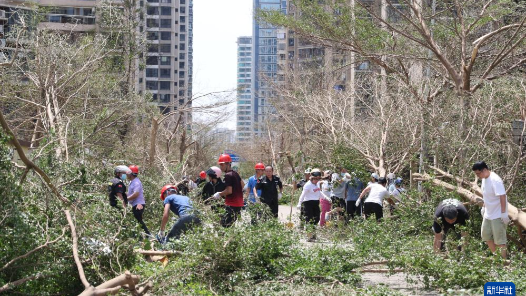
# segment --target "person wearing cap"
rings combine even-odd
[[[198,188],[200,184],[206,182],[206,173],[205,171],[201,171],[199,175],[199,176],[194,183],[195,183]]]
[[[138,175],[139,171],[137,165],[130,165],[129,168],[129,172],[127,176],[130,181],[127,197],[128,203],[130,203],[132,207],[132,211],[135,218],[139,223],[142,228],[146,234],[150,235],[150,232],[147,227],[143,219],[143,215],[145,207],[145,200],[143,190],[142,182],[139,180]]]
[[[455,225],[466,225],[466,221],[470,218],[467,210],[463,204],[459,200],[450,198],[452,199],[446,199],[439,203],[435,211],[434,217],[434,222],[432,227],[434,234],[434,240],[433,245],[435,252],[444,251],[445,249],[445,240],[447,233],[451,230],[455,231]],[[467,236],[467,232],[462,232],[461,234],[462,238]],[[460,239],[460,234],[456,236]],[[462,249],[459,245],[458,250]],[[468,242],[465,240],[464,244]]]
[[[162,187],[160,197],[163,201],[164,209],[160,230],[157,236],[158,241],[163,244],[167,242],[172,238],[178,239],[180,235],[197,225],[202,224],[199,218],[196,214],[193,208],[192,202],[189,197],[177,194],[177,190],[175,186],[169,184]],[[171,211],[180,218],[177,221],[173,226],[167,236],[165,230],[166,225],[169,219],[169,214]]]
[[[360,206],[356,206],[356,202],[360,194],[364,188],[363,182],[352,172],[352,177],[350,174],[348,177],[349,181],[346,184],[345,190],[346,202],[346,214],[347,214],[346,218],[347,222],[350,219],[354,219],[355,215],[360,216],[362,212]]]
[[[303,179],[296,183],[296,189],[300,189],[308,182],[310,178],[311,168],[307,168],[304,172],[304,177]]]
[[[114,177],[108,185],[109,200],[110,206],[111,206],[117,209],[123,214],[122,209],[118,205],[117,199],[119,199],[123,207],[126,208],[127,202],[126,186],[124,182],[127,178],[127,173],[130,172],[129,168],[124,165],[120,165],[115,167],[114,172]]]
[[[260,199],[262,203],[268,205],[274,217],[277,218],[278,216],[278,200],[281,199],[283,187],[283,185],[279,177],[273,174],[273,166],[265,166],[265,175],[261,176],[258,180],[255,189],[261,191]]]
[[[402,186],[403,179],[399,177],[395,179],[393,183],[395,187],[394,190],[389,192],[390,195],[388,199],[390,214],[393,215],[397,205],[401,202],[402,198],[402,196],[406,191]]]
[[[225,173],[224,181],[225,185],[225,191],[214,193],[213,197],[217,199],[224,198],[225,202],[225,212],[221,220],[221,225],[224,227],[229,227],[233,225],[240,215],[241,210],[244,205],[243,193],[244,183],[237,172],[231,169],[232,161],[230,154],[221,154],[218,161],[221,171]]]
[[[320,201],[321,210],[320,219],[320,226],[324,227],[326,223],[327,213],[331,211],[332,204],[332,200],[330,198],[331,193],[332,189],[332,185],[330,181],[331,179],[331,170],[327,170],[323,173],[321,181],[318,182],[318,187],[320,187],[323,198]]]
[[[495,173],[490,171],[485,161],[475,163],[471,168],[477,177],[482,179],[481,187],[484,203],[481,212],[483,219],[481,230],[481,236],[488,246],[492,253],[496,253],[497,247],[501,250],[501,256],[506,260],[506,245],[507,241],[506,230],[507,226],[510,221],[508,213],[508,204],[506,192],[502,179]]]
[[[320,189],[317,184],[321,178],[322,175],[320,169],[312,169],[311,174],[310,181],[305,184],[303,188],[302,193],[299,199],[297,207],[299,208],[303,207],[305,215],[303,217],[306,224],[310,224],[315,227],[319,222],[320,218],[320,199],[324,198],[322,194]],[[307,234],[309,241],[315,241],[316,237],[315,233],[311,231]]]
[[[389,194],[386,188],[387,181],[384,177],[379,178],[377,183],[372,183],[363,190],[355,204],[357,207],[361,202],[363,197],[368,193],[370,194],[366,199],[364,203],[364,213],[366,219],[374,213],[377,221],[380,221],[383,217],[383,200],[389,196]]]

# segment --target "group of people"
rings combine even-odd
[[[213,209],[221,213],[220,224],[224,227],[231,227],[240,216],[241,210],[245,207],[252,207],[257,204],[265,204],[273,217],[278,218],[278,202],[283,192],[283,183],[274,173],[273,167],[258,163],[254,166],[255,174],[249,178],[246,184],[236,171],[232,170],[232,160],[229,154],[221,154],[218,160],[219,167],[213,166],[206,171],[202,171],[195,182],[187,178],[177,185],[168,184],[162,188],[160,197],[163,201],[164,209],[160,230],[157,237],[162,244],[173,238],[177,238],[184,232],[193,226],[201,223],[199,215],[193,207],[193,202],[187,195],[190,190],[200,188],[200,195],[205,204],[210,204]],[[374,214],[377,222],[383,218],[384,201],[389,207],[391,212],[402,201],[405,190],[402,186],[403,180],[390,173],[386,179],[373,172],[366,186],[354,173],[350,173],[344,168],[338,168],[339,173],[310,168],[305,171],[303,179],[293,185],[302,190],[297,206],[301,213],[302,222],[312,226],[325,226],[328,219],[332,217],[346,222],[358,216],[368,218]],[[476,162],[471,169],[482,181],[482,190],[484,202],[481,212],[483,219],[481,235],[491,251],[495,253],[498,247],[501,255],[506,258],[506,226],[509,222],[506,192],[501,178],[489,169],[485,162]],[[142,184],[138,177],[139,170],[136,165],[126,166],[120,165],[115,168],[114,177],[108,186],[110,206],[120,209],[120,202],[125,207],[130,204],[135,218],[146,234],[151,234],[143,220],[145,202]],[[456,199],[445,199],[436,207],[432,229],[435,235],[433,245],[437,252],[443,250],[446,236],[450,231],[455,230],[455,225],[465,225],[469,215],[465,205]],[[167,234],[165,230],[170,211],[180,217]],[[317,240],[315,233],[311,227],[307,239],[311,241]],[[253,223],[263,215],[260,207],[252,219]],[[456,231],[458,238],[467,235],[463,232],[459,235]],[[128,191],[124,181],[129,180]]]

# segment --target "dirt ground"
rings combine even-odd
[[[422,282],[415,278],[412,279],[410,284],[407,280],[407,275],[403,273],[398,273],[391,275],[380,273],[369,273],[366,272],[362,273],[363,285],[368,286],[384,285],[405,295],[432,296],[436,296],[441,295],[435,291],[425,291]],[[290,206],[280,205],[278,214],[280,220],[284,223],[288,223],[291,211]],[[292,209],[292,222],[295,226],[299,224],[299,212],[294,205]],[[312,244],[302,239],[302,243],[309,245],[320,244],[324,244],[323,240]]]

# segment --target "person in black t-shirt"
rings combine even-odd
[[[224,182],[221,179],[222,172],[219,168],[214,166],[208,169],[206,173],[208,175],[209,181],[203,186],[202,195],[202,199],[206,204],[210,204],[214,202],[211,198],[215,193],[224,191],[226,187]],[[214,209],[219,207],[216,204],[213,208]]]
[[[122,209],[118,206],[117,198],[120,200],[124,208],[126,208],[127,202],[126,186],[123,181],[126,180],[126,174],[131,172],[128,167],[123,165],[118,165],[114,170],[114,177],[108,185],[109,201],[111,206],[121,211],[122,214]]]
[[[268,165],[265,169],[265,175],[260,178],[257,182],[256,187],[257,190],[261,190],[261,194],[260,199],[262,203],[267,204],[270,208],[273,215],[276,219],[278,216],[278,200],[281,198],[283,187],[282,183],[279,177],[273,175],[273,167]],[[279,187],[279,192],[277,191]]]
[[[455,225],[466,225],[466,220],[470,219],[468,212],[464,205],[459,200],[453,199],[445,199],[436,207],[434,222],[432,228],[434,232],[434,250],[437,252],[445,250],[445,239],[447,234],[451,229],[455,231]],[[463,232],[461,234],[462,237],[467,236],[467,233]],[[457,234],[457,239],[461,236]],[[459,245],[458,250],[462,249]]]

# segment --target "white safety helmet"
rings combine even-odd
[[[118,165],[120,166],[116,166],[114,170],[114,173],[123,173],[130,174],[131,172],[131,171],[128,166],[122,165]]]
[[[221,178],[222,174],[222,172],[220,168],[216,166],[211,166],[213,167],[209,167],[211,168],[209,169],[214,171],[216,176],[218,179]]]

